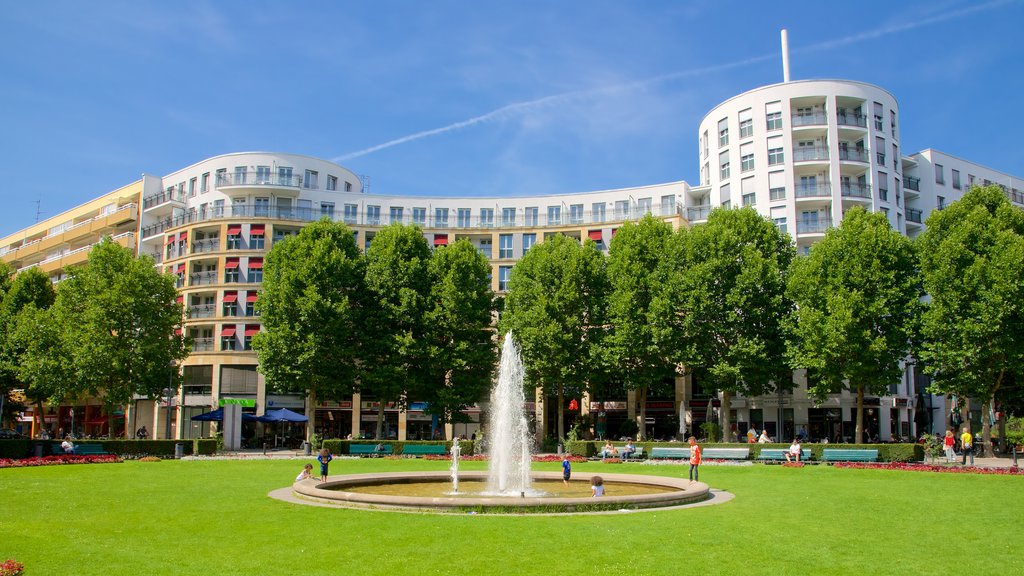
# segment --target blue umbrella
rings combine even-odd
[[[261,422],[267,423],[282,422],[307,422],[308,418],[305,416],[284,408],[281,409],[269,410],[262,416],[257,419]]]
[[[190,419],[193,421],[214,421],[219,422],[223,420],[223,408],[219,408],[215,410],[195,416]],[[258,419],[255,415],[243,412],[242,417],[242,421],[255,421]]]

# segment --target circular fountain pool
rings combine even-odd
[[[460,474],[460,491],[453,494],[450,476],[445,472],[398,472],[394,473],[349,475],[332,477],[325,483],[308,480],[293,484],[293,493],[302,499],[345,507],[377,509],[412,510],[431,512],[463,512],[468,511],[510,513],[550,512],[580,512],[671,507],[703,501],[709,497],[709,488],[706,484],[676,478],[622,474],[601,474],[605,488],[605,496],[596,499],[591,496],[589,475],[574,479],[565,487],[558,472],[533,472],[531,494],[489,495],[486,491],[487,472],[464,472]]]

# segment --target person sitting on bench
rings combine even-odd
[[[635,447],[631,439],[627,439],[627,442],[623,449],[621,453],[621,459],[625,460],[631,457],[636,451]]]
[[[618,452],[616,448],[612,444],[611,440],[608,440],[602,450],[602,458],[618,457]]]
[[[70,436],[66,436],[64,440],[61,444],[61,448],[62,448],[65,454],[75,454],[76,448],[71,440]]]
[[[789,449],[785,454],[787,462],[792,462],[794,457],[796,462],[800,461],[802,450],[799,437],[795,437]]]

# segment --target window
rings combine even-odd
[[[346,224],[356,224],[358,220],[358,205],[354,204],[346,203],[343,207],[343,219]]]
[[[223,316],[238,316],[238,305],[237,298],[238,296],[236,291],[225,291],[223,299]]]
[[[326,202],[320,201],[320,212],[321,216],[325,216],[332,220],[334,219],[335,203],[331,202]]]
[[[271,184],[271,166],[257,166],[256,183],[262,185]]]
[[[222,331],[221,350],[226,351],[232,351],[237,350],[237,341],[234,326],[223,326]],[[222,381],[222,392],[226,392]]]
[[[739,128],[740,138],[747,138],[753,136],[753,128],[752,109],[747,109],[739,112]]]
[[[278,185],[287,186],[295,186],[298,184],[293,181],[293,168],[291,167],[281,166],[283,167],[278,167]]]
[[[896,124],[897,124],[895,111],[890,110],[890,118],[891,134],[893,138],[897,138],[897,133]]]
[[[212,217],[219,218],[224,216],[225,212],[224,208],[225,206],[225,202],[223,199],[219,199],[213,201],[213,210]]]
[[[652,213],[652,199],[649,197],[645,198],[641,198],[637,199],[637,215],[641,216]]]
[[[260,283],[263,279],[263,258],[249,258],[248,269],[248,282],[253,283]]]
[[[701,136],[700,140],[701,158],[706,158],[708,155],[708,132],[704,131]]]
[[[225,269],[225,283],[238,283],[240,279],[239,262],[237,258],[230,258],[226,260]]]
[[[780,110],[776,112],[768,113],[766,116],[766,128],[768,131],[781,130],[782,128],[782,114]]]
[[[484,238],[479,241],[478,251],[484,256],[489,259],[491,258],[493,253],[492,248],[492,240],[489,238]]]
[[[719,157],[720,173],[720,179],[724,180],[730,177],[730,163],[728,150],[724,152],[720,153]]]
[[[788,233],[787,226],[787,218],[784,216],[782,217],[773,218],[773,222],[782,233]]]
[[[942,185],[945,183],[944,178],[944,170],[942,164],[934,164],[935,172],[935,183]]]
[[[403,219],[403,207],[396,207],[392,206],[389,210],[389,223],[401,223]]]
[[[771,167],[771,165],[776,165],[784,163],[784,153],[782,147],[778,147],[776,148],[769,148],[768,153],[768,163]]]
[[[471,218],[471,209],[467,208],[458,208],[457,211],[457,227],[469,227]]]
[[[561,206],[548,206],[547,217],[547,224],[550,225],[561,224]]]
[[[249,249],[256,250],[262,250],[265,246],[265,229],[263,225],[252,225],[250,231],[250,236]]]
[[[786,173],[779,171],[769,173],[769,191],[770,201],[784,200],[786,199],[785,174]]]
[[[502,208],[502,226],[514,226],[516,217],[516,208]]]
[[[226,236],[227,240],[227,250],[235,250],[242,249],[241,225],[229,225]]]
[[[511,273],[512,267],[510,266],[499,266],[499,276],[498,289],[501,291],[507,291]]]
[[[232,199],[232,216],[246,216],[246,197],[237,197]]]
[[[380,225],[380,205],[368,205],[366,208],[366,223],[372,225]]]
[[[786,192],[785,187],[779,187],[775,188],[770,188],[770,201],[786,200]]]
[[[676,199],[674,195],[666,195],[661,197],[661,215],[670,215],[675,214],[675,207]]]
[[[526,233],[522,235],[523,247],[523,252],[525,253],[531,247],[536,243],[536,233]]]
[[[255,311],[255,304],[256,292],[250,292],[246,299],[245,308],[245,316],[249,317],[253,317],[257,315]]]
[[[220,390],[222,394],[237,395],[256,395],[258,388],[257,366],[253,365],[221,365]],[[234,329],[233,324],[230,328]]]
[[[627,200],[620,201],[615,201],[615,220],[621,220],[629,218],[630,210],[630,202]]]
[[[305,170],[305,173],[303,183],[303,187],[309,189],[316,189],[318,186],[318,172],[311,170]]]
[[[247,168],[246,166],[236,166],[234,170],[234,178],[232,184],[239,185],[246,184]]]
[[[494,227],[494,208],[480,208],[480,227]]]
[[[434,221],[434,225],[440,227],[448,227],[448,215],[449,211],[448,208],[436,208],[435,211]]]
[[[337,189],[338,178],[332,175],[328,175],[327,186],[326,190],[332,191],[336,191]]]
[[[222,186],[229,184],[227,177],[227,168],[221,168],[216,170],[216,186]]]
[[[510,234],[503,234],[499,236],[499,258],[513,258],[513,236]]]
[[[741,155],[741,171],[745,172],[755,169],[753,147],[748,144],[741,147],[740,153]]]
[[[573,224],[578,224],[583,222],[583,204],[574,204],[569,206],[569,222]]]
[[[755,206],[756,202],[756,193],[746,193],[748,194],[743,194],[742,199],[743,206]]]
[[[951,172],[952,174],[952,184],[953,188],[960,190],[961,188],[960,172],[954,168]]]
[[[721,147],[727,145],[729,141],[728,126],[728,122],[727,117],[726,119],[722,119],[718,122],[719,146]]]
[[[591,214],[593,222],[604,222],[606,217],[606,211],[605,213],[606,206],[604,202],[592,203],[592,209]]]
[[[945,201],[945,197],[943,196],[937,196],[937,207],[940,211],[946,207]]]
[[[725,184],[721,187],[719,192],[720,198],[723,202],[723,205],[731,200],[731,184]]]
[[[875,130],[880,131],[884,131],[883,122],[883,108],[882,103],[874,102],[874,124]]]
[[[703,186],[709,183],[709,163],[704,163],[700,170],[700,181]]]
[[[878,172],[877,178],[877,182],[879,195],[880,200],[888,202],[888,190],[889,186],[888,181],[887,174],[883,172]]]
[[[188,195],[191,197],[195,196],[196,194],[197,178],[194,177],[190,179],[188,189]]]
[[[412,219],[413,223],[420,226],[424,226],[426,222],[426,208],[422,207],[412,207]]]
[[[727,200],[722,203],[722,208],[726,209],[727,210],[731,208],[731,201],[729,200]]]
[[[254,199],[254,216],[259,217],[269,217],[270,197],[258,197]]]
[[[209,189],[209,185],[210,174],[209,172],[202,174],[201,181],[200,192],[205,194]]]
[[[351,192],[352,190],[352,183],[345,180],[344,185],[344,191],[347,192]]]
[[[539,218],[539,211],[538,207],[527,207],[524,211],[525,226],[537,226]]]

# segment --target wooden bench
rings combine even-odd
[[[690,455],[690,448],[686,447],[679,448],[667,447],[656,447],[651,449],[650,456],[651,459],[689,459]]]
[[[448,448],[443,445],[408,445],[403,446],[402,454],[411,456],[434,455],[446,455],[448,452]]]
[[[768,461],[785,461],[786,459],[785,455],[790,451],[787,449],[762,449],[757,459]],[[802,462],[811,460],[812,456],[812,451],[804,447],[801,451],[800,461]]]
[[[750,452],[749,448],[707,448],[702,451],[702,459],[742,460],[748,459]]]
[[[822,460],[828,462],[833,462],[838,461],[843,462],[847,461],[870,462],[878,461],[878,450],[866,449],[824,449],[822,455]]]
[[[74,455],[107,455],[108,453],[103,449],[102,445],[96,444],[84,444],[75,444]],[[51,451],[53,455],[65,455],[65,452],[59,443],[53,443],[51,446]]]
[[[376,456],[391,455],[393,452],[393,447],[389,444],[351,444],[349,447],[349,454],[354,455],[374,457]]]

